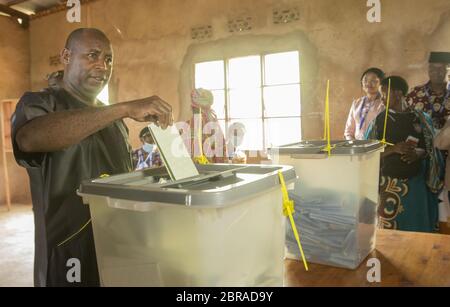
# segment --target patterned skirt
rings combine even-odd
[[[381,176],[380,181],[380,199],[378,211],[379,223],[379,228],[419,232],[436,232],[438,229],[438,202],[439,204],[438,194],[432,193],[425,183],[425,170],[424,166],[418,176],[406,179],[393,178],[388,176]]]

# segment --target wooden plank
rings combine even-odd
[[[11,0],[13,1],[8,1],[6,5],[10,7],[16,5],[29,1],[30,0]]]
[[[2,153],[3,171],[4,183],[5,195],[6,203],[8,211],[12,210],[11,209],[10,187],[10,186],[7,167],[6,147],[5,126],[4,121],[5,123],[4,108],[4,103],[3,101],[0,105],[1,109],[0,110],[0,118],[2,142],[1,141],[2,149]]]
[[[369,269],[366,265],[366,259],[357,270],[350,270],[314,264],[310,264],[310,272],[305,272],[302,262],[290,260],[285,260],[285,285],[294,287],[305,286],[368,286],[372,287],[397,286],[450,286],[450,235],[405,232],[386,230],[378,230],[376,249],[368,258],[379,258],[381,265],[381,283],[368,283],[367,278],[367,273]]]
[[[22,19],[22,23],[21,26],[26,29],[29,25],[29,16],[6,5],[0,4],[0,11],[13,17]]]
[[[16,100],[4,100],[0,102],[0,117],[1,139],[1,146],[3,166],[3,172],[5,187],[5,194],[7,207],[9,212],[11,209],[11,201],[10,184],[8,170],[8,166],[7,153],[12,153],[11,133],[10,122],[10,118],[14,111],[16,105],[18,101]]]
[[[62,3],[46,8],[41,9],[36,11],[34,15],[30,16],[31,21],[32,20],[50,15],[59,12],[67,10],[67,4],[66,2],[62,2]],[[81,5],[82,5],[88,4],[99,0],[80,0]]]

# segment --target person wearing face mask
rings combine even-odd
[[[142,129],[139,135],[142,144],[141,148],[133,152],[133,158],[135,170],[141,170],[143,169],[162,166],[162,162],[160,154],[148,128]]]
[[[369,68],[362,74],[361,81],[362,88],[365,94],[363,97],[356,99],[353,103],[349,113],[345,128],[344,135],[346,140],[362,140],[367,129],[370,123],[374,120],[377,115],[385,109],[381,99],[380,91],[379,89],[381,81],[383,80],[385,75],[383,71],[377,68]]]
[[[435,232],[438,227],[438,196],[443,186],[443,173],[444,167],[441,153],[433,146],[434,131],[430,117],[422,111],[405,108],[404,100],[408,90],[408,84],[402,77],[392,76],[382,81],[381,87],[383,104],[387,104],[389,80],[391,84],[390,100],[387,123],[386,140],[390,144],[381,155],[380,198],[380,203],[378,209],[380,228],[409,231],[428,232]],[[386,114],[382,112],[369,127],[365,139],[379,140],[383,139]]]

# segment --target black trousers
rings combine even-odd
[[[47,280],[47,287],[96,287],[100,286],[98,270],[96,258],[95,247],[93,237],[92,225],[91,224],[74,238],[62,246],[54,248],[51,253],[48,265]],[[75,265],[73,268],[68,261],[70,259],[75,259],[79,260],[79,272],[80,280],[74,281],[75,280],[70,281],[70,276],[73,276],[71,269],[75,269]]]

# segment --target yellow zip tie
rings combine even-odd
[[[194,162],[199,164],[204,165],[209,164],[209,160],[205,157],[207,156],[202,155],[194,158]]]
[[[322,150],[328,152],[328,156],[331,156],[331,150],[336,147],[335,146],[331,146],[330,125],[330,113],[329,98],[330,84],[330,80],[328,80],[327,83],[326,97],[325,106],[325,115],[324,136],[324,140],[328,142],[327,143],[326,147]]]
[[[388,118],[390,102],[391,84],[391,79],[389,78],[388,88],[388,92],[387,101],[385,118],[384,127],[383,138],[381,141],[382,144],[387,145],[393,146],[395,145],[386,141],[386,137]]]
[[[300,237],[297,231],[297,230],[293,216],[294,210],[294,201],[290,200],[285,182],[284,177],[281,171],[279,171],[279,179],[281,184],[283,203],[283,213],[284,215],[289,217],[289,218],[294,235],[297,242],[306,271],[309,271],[308,265],[303,250],[300,240]]]
[[[91,223],[91,219],[89,219],[89,221],[84,225],[76,232],[57,245],[57,247],[59,247],[63,245],[68,242],[80,233]]]
[[[203,152],[202,135],[202,110],[203,109],[199,108],[200,116],[200,122],[198,134],[198,138],[199,144],[200,155],[196,157],[194,157],[194,162],[203,165],[209,164],[209,161]],[[195,148],[195,143],[194,146]]]

